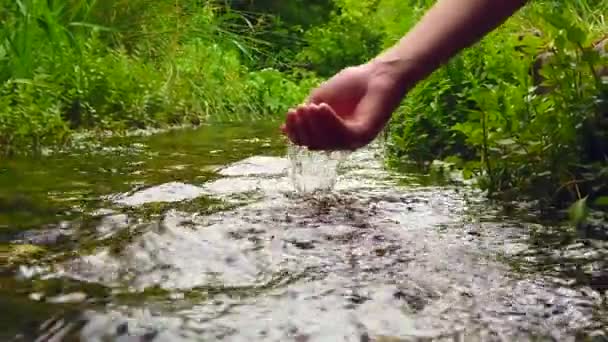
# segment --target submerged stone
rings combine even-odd
[[[144,190],[138,191],[130,195],[124,195],[114,199],[115,203],[128,206],[138,206],[149,203],[158,202],[176,202],[193,199],[203,195],[205,191],[200,187],[179,182],[170,182],[160,185],[151,187]]]
[[[15,242],[25,243],[29,244],[46,246],[51,245],[55,245],[69,240],[73,233],[73,231],[69,229],[63,229],[59,227],[57,228],[48,229],[40,230],[29,230],[21,233],[19,238]]]
[[[291,184],[285,178],[268,178],[246,177],[236,177],[232,178],[223,178],[207,183],[203,187],[207,195],[226,196],[250,193],[254,192],[267,195],[278,195],[292,190]]]
[[[47,302],[52,303],[79,303],[83,301],[87,298],[87,294],[80,292],[73,292],[75,293],[63,294],[65,295],[60,295],[53,297],[47,298]]]
[[[232,164],[219,170],[218,173],[224,176],[251,176],[255,175],[260,176],[273,176],[282,175],[286,173],[290,165],[289,160],[280,157],[262,156],[253,156]]]

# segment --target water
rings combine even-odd
[[[289,144],[287,148],[287,152],[291,165],[288,171],[295,191],[302,193],[307,193],[321,191],[328,191],[332,190],[337,179],[340,163],[344,161],[348,156],[350,152],[342,151],[334,151],[330,152],[322,151],[310,151],[304,147],[300,147],[296,145]]]
[[[534,214],[522,209],[515,215],[505,213],[502,207],[490,204],[478,191],[457,184],[437,183],[429,175],[388,171],[384,166],[380,144],[352,153],[321,154],[286,145],[273,124],[215,127],[121,140],[48,159],[13,161],[0,174],[2,208],[0,212],[0,311],[0,341],[62,340],[111,341],[462,341],[536,340],[583,341],[585,336],[602,336],[606,327],[606,245],[601,241],[580,239],[565,226],[535,223]]]

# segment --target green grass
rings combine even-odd
[[[43,146],[67,143],[72,132],[78,129],[123,131],[131,129],[183,124],[197,124],[208,119],[255,119],[282,114],[289,106],[300,101],[317,78],[291,76],[272,69],[255,70],[255,60],[269,44],[258,38],[257,28],[251,25],[245,15],[211,2],[162,0],[157,2],[112,0],[108,1],[83,0],[63,1],[31,0],[0,0],[0,16],[5,24],[0,29],[0,150],[5,155],[36,152]]]

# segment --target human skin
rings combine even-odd
[[[379,134],[408,91],[460,51],[472,45],[504,22],[525,4],[527,0],[439,0],[409,32],[395,45],[364,64],[345,68],[318,87],[312,90],[305,103],[289,110],[281,129],[295,145],[307,146],[310,150],[355,150],[368,144]]]

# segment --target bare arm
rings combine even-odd
[[[371,63],[378,64],[380,68],[400,75],[408,88],[428,75],[463,49],[475,43],[510,17],[528,1],[525,0],[439,0],[424,16],[411,31],[406,34],[397,44],[375,58]]]
[[[369,62],[355,67],[346,68],[312,91],[306,103],[290,110],[282,129],[294,143],[314,149],[356,149],[369,143],[382,129],[407,92],[419,82],[460,51],[476,42],[512,15],[528,1],[526,0],[439,0],[412,29],[398,43]]]

